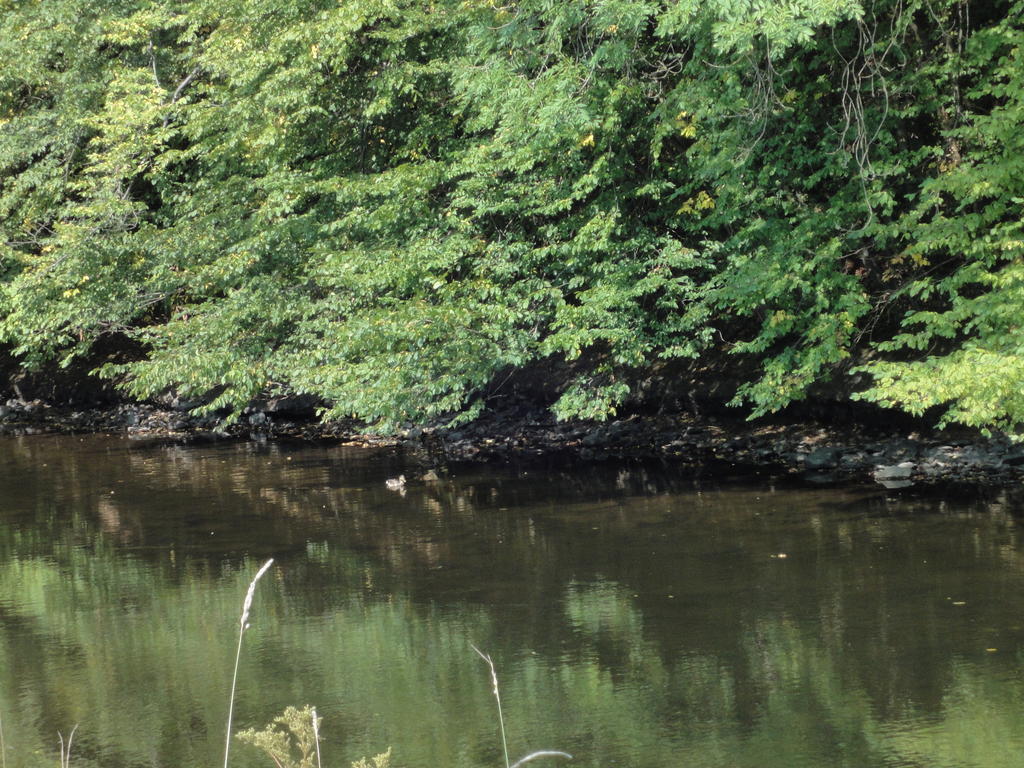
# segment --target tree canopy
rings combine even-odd
[[[79,358],[112,333],[134,340],[143,354],[96,370],[139,398],[173,390],[215,412],[238,413],[257,396],[301,392],[321,399],[325,418],[353,415],[386,430],[404,422],[474,418],[497,380],[546,361],[567,371],[553,410],[561,417],[604,418],[638,395],[640,384],[679,359],[734,358],[749,373],[734,401],[754,417],[779,410],[828,380],[839,380],[860,399],[985,429],[1018,429],[1024,421],[1024,2],[948,0],[180,0],[0,0],[0,340],[26,365]]]

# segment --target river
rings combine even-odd
[[[544,748],[574,755],[539,759],[530,765],[728,768],[1018,767],[1024,763],[1024,545],[1020,533],[1022,504],[1006,492],[917,497],[872,486],[815,487],[708,466],[698,471],[662,464],[458,466],[432,484],[420,482],[416,458],[382,450],[299,444],[228,443],[186,446],[112,438],[35,435],[0,439],[0,710],[5,768],[58,766],[58,737],[74,731],[73,768],[222,766],[228,702],[243,599],[257,568],[271,556],[275,563],[256,587],[238,673],[233,729],[262,728],[288,706],[314,705],[321,717],[322,765],[340,768],[390,748],[396,768],[463,768],[505,765],[490,672],[473,645],[494,659],[511,760]],[[274,768],[269,757],[236,739],[229,754],[231,766]],[[411,479],[403,491],[390,490],[384,481],[403,472]]]

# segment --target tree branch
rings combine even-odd
[[[200,72],[201,68],[197,65],[178,85],[172,95],[169,106],[174,104],[179,98],[184,90],[188,85]],[[164,119],[162,127],[166,128],[171,118],[169,113]]]

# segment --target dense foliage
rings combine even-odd
[[[680,359],[732,359],[750,375],[735,397],[753,416],[778,410],[830,379],[874,402],[987,428],[1014,429],[1024,422],[1024,233],[1024,3],[956,0],[796,0],[792,2],[608,0],[309,0],[0,0],[0,340],[28,364],[81,357],[105,334],[130,336],[145,354],[98,370],[140,398],[171,390],[234,414],[259,395],[296,391],[321,397],[327,418],[353,414],[382,427],[439,417],[472,418],[506,377],[535,365],[562,371],[555,411],[561,416],[606,417]]]

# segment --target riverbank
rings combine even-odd
[[[69,409],[41,402],[12,399],[0,406],[0,434],[73,433],[116,433],[132,439],[192,442],[230,439],[332,441],[340,444],[390,447],[416,455],[425,470],[451,462],[481,462],[533,459],[553,455],[584,461],[666,458],[693,465],[715,460],[802,477],[812,482],[875,481],[889,488],[948,483],[1004,485],[1024,480],[1024,446],[1003,437],[987,438],[967,430],[930,431],[918,425],[834,423],[804,418],[782,418],[752,423],[721,413],[696,416],[691,413],[641,415],[605,422],[558,422],[546,411],[525,406],[490,413],[468,425],[456,429],[412,428],[392,437],[369,434],[356,422],[318,423],[307,403],[291,400],[270,401],[248,412],[236,423],[224,426],[216,416],[193,417],[181,403],[163,407],[150,404],[122,404],[105,408]]]

